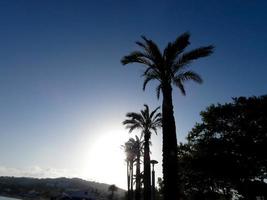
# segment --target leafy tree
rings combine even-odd
[[[233,192],[236,191],[246,199],[255,199],[255,195],[267,197],[267,185],[264,181],[267,177],[267,156],[266,152],[267,142],[267,96],[255,97],[246,98],[244,97],[234,98],[232,103],[213,105],[209,106],[205,111],[201,112],[202,122],[195,125],[187,138],[189,143],[179,146],[178,158],[182,169],[179,177],[184,181],[187,194],[210,195],[215,195],[229,199],[233,196]]]
[[[209,56],[213,51],[213,46],[208,46],[202,47],[186,52],[184,52],[189,43],[190,33],[184,33],[174,41],[169,43],[162,53],[157,45],[157,44],[143,36],[141,42],[135,42],[141,49],[141,50],[133,52],[122,58],[121,62],[124,65],[131,63],[136,63],[143,64],[145,68],[143,75],[144,79],[143,89],[145,90],[147,83],[153,80],[160,82],[156,89],[158,99],[162,91],[163,96],[162,109],[163,141],[163,168],[164,192],[164,197],[166,200],[173,199],[178,199],[179,194],[177,189],[178,181],[176,176],[178,167],[176,155],[177,149],[177,142],[175,122],[173,110],[172,93],[172,85],[178,87],[182,94],[185,95],[184,83],[189,80],[192,80],[198,83],[202,82],[201,77],[196,73],[194,71],[188,70],[189,65],[195,60],[199,58]]]
[[[162,120],[161,115],[162,114],[157,112],[159,108],[158,106],[154,111],[150,112],[148,105],[144,104],[144,110],[141,110],[140,113],[130,112],[126,114],[127,119],[123,121],[123,124],[127,126],[125,127],[131,132],[136,129],[141,129],[141,137],[144,136],[144,200],[150,200],[151,198],[151,181],[150,156],[150,148],[149,148],[151,133],[153,130],[156,134],[157,133],[157,129],[161,127],[161,122]]]

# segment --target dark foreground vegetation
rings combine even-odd
[[[246,98],[244,97],[234,98],[233,102],[224,104],[212,105],[202,112],[201,111],[202,122],[195,125],[195,126],[189,134],[187,138],[187,143],[179,145],[178,159],[179,161],[179,176],[183,189],[185,199],[208,199],[212,200],[219,199],[231,199],[234,197],[240,199],[252,200],[261,199],[267,199],[267,185],[266,181],[267,177],[267,96],[255,97]]]
[[[234,199],[251,200],[267,200],[267,100],[267,96],[245,98],[247,97],[234,98],[231,103],[213,105],[209,106],[206,110],[201,112],[202,121],[196,124],[192,130],[188,134],[186,142],[178,145],[178,177],[178,183],[177,187],[180,191],[179,199],[186,200],[230,200]],[[141,141],[139,137],[129,139],[125,144],[126,161],[129,168],[127,176],[128,182],[128,200],[137,200],[145,198],[146,191],[142,186],[146,177],[140,171],[140,155],[145,161],[144,150],[145,152],[144,141],[141,134]],[[148,124],[153,122],[154,116],[148,114],[146,118],[141,115],[147,113],[143,109],[140,114],[136,113],[126,116],[131,118],[124,121],[130,130],[139,128],[142,132],[145,126],[154,127]],[[155,190],[152,185],[150,199],[155,200],[161,200],[164,196],[164,182],[159,177],[158,182],[158,186]],[[134,181],[136,184],[136,190],[134,190]],[[158,114],[159,118],[162,115]],[[155,161],[150,164],[155,164]]]

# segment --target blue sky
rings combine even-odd
[[[170,41],[187,30],[191,33],[191,48],[212,44],[217,47],[213,56],[194,62],[191,68],[201,74],[204,80],[204,85],[186,84],[187,97],[181,96],[178,90],[174,90],[174,109],[179,142],[183,141],[187,133],[200,118],[198,113],[212,103],[231,101],[232,96],[266,95],[267,86],[266,82],[267,66],[266,48],[267,34],[267,2],[262,0],[256,1],[233,0],[219,1],[212,0],[200,1],[189,0],[183,1],[118,1],[110,0],[88,1],[83,0],[75,1],[60,0],[56,1],[35,1],[11,0],[9,1],[0,1],[0,159],[0,175],[55,176],[79,176],[87,179],[118,184],[125,188],[125,178],[123,161],[112,168],[116,175],[108,178],[109,171],[102,177],[94,161],[96,152],[102,151],[96,144],[105,146],[101,155],[111,158],[114,150],[114,160],[119,159],[120,145],[129,136],[121,124],[127,111],[139,111],[145,102],[155,108],[162,102],[156,99],[154,84],[149,85],[146,92],[142,92],[141,66],[133,65],[125,67],[120,64],[121,57],[136,49],[135,41],[140,39],[140,35],[145,35],[158,43],[161,49]],[[153,136],[152,157],[161,160],[161,133],[157,137]],[[158,164],[157,172],[160,176],[161,168]],[[102,160],[97,164],[102,165]]]

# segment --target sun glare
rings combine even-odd
[[[127,133],[127,131],[122,128],[115,128],[111,126],[109,127],[103,128],[100,132],[91,145],[88,149],[88,162],[86,162],[86,176],[91,180],[108,183],[111,184],[115,184],[122,188],[126,188],[126,180],[125,175],[126,171],[125,162],[125,156],[121,144],[122,146],[129,136]]]

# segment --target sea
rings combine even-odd
[[[18,199],[12,198],[0,196],[0,200],[20,200]]]

